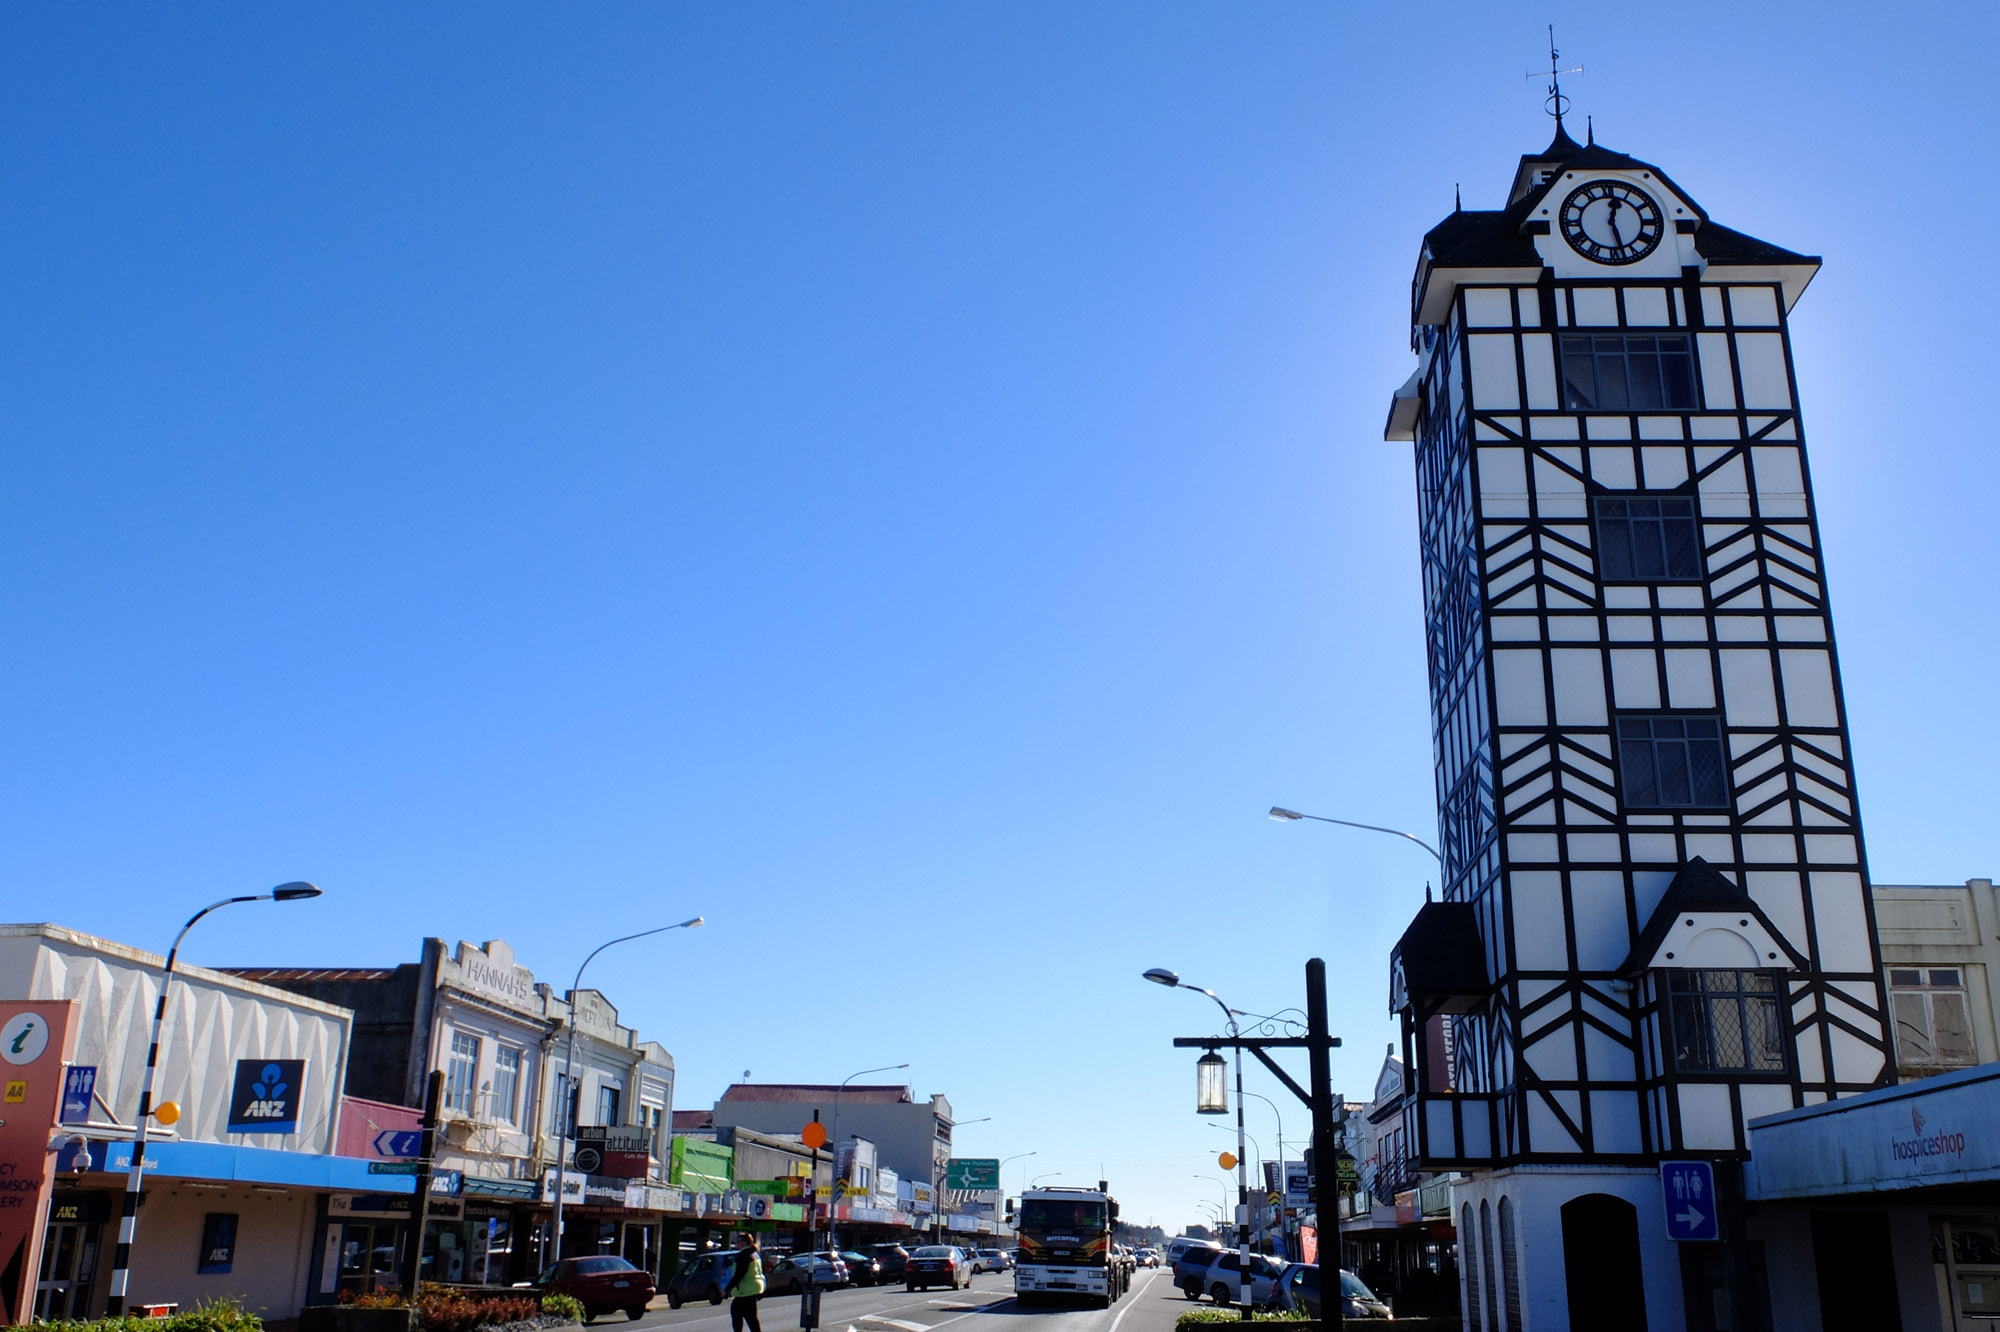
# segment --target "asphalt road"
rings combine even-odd
[[[820,1332],[925,1332],[955,1324],[953,1332],[1029,1332],[1026,1323],[1037,1323],[1033,1332],[1170,1332],[1176,1316],[1190,1306],[1173,1287],[1167,1269],[1143,1269],[1136,1274],[1131,1291],[1108,1309],[1038,1305],[1024,1310],[1014,1301],[1012,1273],[976,1275],[969,1290],[907,1292],[900,1284],[826,1292],[821,1299]],[[669,1311],[661,1300],[640,1322],[638,1332],[667,1327],[679,1332],[730,1332],[727,1303],[715,1307],[702,1302]],[[759,1303],[762,1332],[796,1332],[800,1305],[798,1296],[769,1296]],[[620,1329],[625,1323],[623,1315],[611,1314],[597,1320],[597,1328]]]

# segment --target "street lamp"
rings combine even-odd
[[[1197,1114],[1218,1115],[1229,1113],[1226,1080],[1227,1063],[1215,1051],[1211,1050],[1204,1053],[1197,1061]]]
[[[1246,1138],[1242,1092],[1242,1048],[1238,1042],[1234,1047],[1234,1078],[1237,1095],[1235,1111],[1238,1144],[1237,1151],[1238,1212],[1237,1219],[1239,1260],[1238,1281],[1239,1302],[1242,1321],[1251,1319],[1251,1278],[1247,1164],[1244,1158]],[[1237,1013],[1211,990],[1183,982],[1175,971],[1164,968],[1152,968],[1142,973],[1145,979],[1170,988],[1187,989],[1207,996],[1222,1009],[1227,1025],[1227,1033],[1233,1042],[1240,1041]],[[1212,1050],[1197,1061],[1198,1089],[1205,1078],[1216,1076],[1219,1057],[1211,1064],[1204,1064],[1214,1054]]]
[[[1306,820],[1324,822],[1341,826],[1377,832],[1406,839],[1421,847],[1437,860],[1442,872],[1443,864],[1441,855],[1435,847],[1412,834],[1397,829],[1298,812],[1274,805],[1268,812],[1271,820],[1288,822]]]
[[[1283,1198],[1279,1205],[1279,1231],[1281,1239],[1285,1240],[1289,1253],[1289,1243],[1285,1223],[1285,1213],[1289,1198],[1289,1180],[1285,1177],[1287,1168],[1281,1113],[1276,1102],[1260,1093],[1246,1091],[1245,1095],[1264,1101],[1272,1110],[1277,1123],[1277,1158],[1279,1169],[1279,1178],[1277,1190]]]
[[[941,1243],[944,1193],[949,1176],[949,1153],[945,1163],[945,1175],[938,1174],[939,1163],[936,1156],[934,1142],[933,1157],[933,1243]],[[993,1116],[984,1116],[976,1119],[952,1121],[952,1129],[990,1121]]]
[[[191,928],[207,914],[227,905],[259,901],[297,901],[320,897],[323,891],[311,882],[295,881],[279,885],[268,893],[223,898],[198,911],[182,927],[166,957],[154,1017],[135,1124],[130,1165],[114,1259],[114,1267],[106,1310],[112,1318],[123,1314],[129,1278],[131,1250],[135,1235],[149,1118],[153,1115],[152,1097],[165,1012],[180,945]]]
[[[1037,1187],[1044,1179],[1059,1178],[1063,1173],[1059,1169],[1034,1176],[1027,1186],[1030,1188]]]
[[[1004,1172],[1004,1166],[1014,1160],[1027,1158],[1039,1154],[1035,1150],[1003,1158],[999,1164],[999,1169]],[[1004,1179],[1002,1179],[1001,1196],[1001,1209],[1004,1216],[1005,1202]],[[1024,1192],[1027,1169],[1024,1165]],[[1015,1228],[1018,1232],[1018,1222]]]
[[[576,1125],[570,1122],[569,1104],[573,1098],[578,1106],[576,1120],[581,1121],[580,1085],[575,1071],[576,1019],[576,998],[585,969],[598,954],[617,944],[677,929],[689,929],[703,926],[706,918],[697,916],[686,921],[616,938],[600,945],[584,958],[579,967],[569,993],[566,1020],[568,1028],[564,1067],[565,1086],[563,1097],[557,1107],[557,1168],[553,1204],[552,1224],[555,1260],[561,1260],[564,1229],[564,1194],[568,1153],[567,1140]],[[413,1242],[419,1246],[423,1244],[423,1235],[417,1235]]]
[[[828,1249],[837,1252],[836,1234],[839,1185],[843,1182],[839,1168],[839,1122],[841,1098],[846,1086],[857,1077],[887,1071],[907,1069],[910,1065],[906,1062],[897,1065],[872,1068],[855,1072],[842,1080],[836,1090],[833,1106],[832,1167],[835,1178],[833,1196],[829,1198],[828,1225]]]

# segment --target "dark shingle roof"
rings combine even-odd
[[[1755,918],[1781,945],[1790,949],[1783,936],[1744,890],[1710,866],[1703,857],[1695,856],[1682,866],[1669,885],[1618,973],[1633,976],[1646,969],[1681,914],[1719,911],[1744,914]],[[1794,963],[1803,965],[1804,960],[1793,954]]]

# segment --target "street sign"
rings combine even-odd
[[[98,1069],[94,1066],[71,1065],[65,1069],[61,1098],[59,1122],[63,1124],[84,1124],[90,1119],[90,1111]]]
[[[951,1158],[947,1164],[944,1185],[947,1189],[974,1191],[979,1190],[999,1189],[999,1159],[969,1158]]]
[[[370,1161],[368,1165],[368,1173],[372,1175],[416,1175],[419,1171],[419,1163],[412,1161]]]
[[[414,1130],[384,1130],[377,1133],[372,1142],[373,1150],[378,1157],[398,1159],[419,1157],[421,1150],[422,1132]]]
[[[1711,1242],[1719,1239],[1718,1210],[1715,1204],[1712,1164],[1706,1161],[1661,1161],[1659,1169],[1665,1210],[1667,1238],[1677,1242]]]

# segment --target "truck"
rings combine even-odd
[[[1129,1274],[1114,1250],[1113,1233],[1120,1209],[1102,1180],[1097,1188],[1053,1187],[1024,1190],[1019,1200],[1016,1227],[1019,1255],[1014,1274],[1017,1303],[1023,1306],[1064,1297],[1089,1299],[1105,1309],[1124,1294]]]

